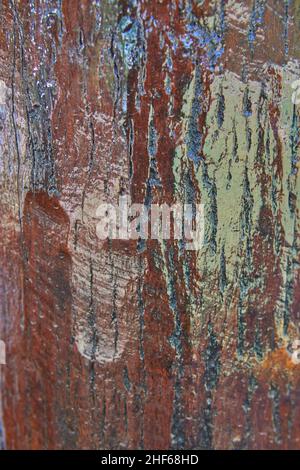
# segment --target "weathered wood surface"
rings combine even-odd
[[[121,1],[109,0],[1,0],[0,5],[0,257],[0,337],[7,345],[7,366],[1,366],[1,445],[11,449],[140,448],[251,448],[300,448],[300,367],[291,360],[291,343],[300,338],[299,201],[299,108],[292,103],[292,83],[300,76],[300,0]],[[181,251],[177,243],[150,241],[139,247],[136,242],[101,242],[96,236],[95,210],[102,200],[116,202],[120,193],[129,192],[134,202],[203,202],[206,209],[206,244],[200,252]]]

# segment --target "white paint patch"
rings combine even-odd
[[[0,365],[5,365],[6,363],[6,346],[4,341],[0,340]]]
[[[0,80],[0,105],[4,105],[6,102],[8,94],[8,88],[3,80]]]
[[[132,344],[136,344],[135,339],[139,337],[140,327],[138,315],[138,287],[139,279],[143,277],[145,266],[141,264],[138,254],[131,254],[118,249],[109,248],[106,242],[99,240],[96,234],[96,228],[98,220],[95,216],[101,195],[91,194],[86,195],[83,215],[81,206],[74,211],[71,218],[71,235],[69,239],[69,248],[72,252],[72,286],[73,308],[73,327],[76,345],[79,352],[86,359],[103,364],[118,360],[125,351],[130,351]],[[118,194],[117,184],[110,196],[111,199]],[[76,239],[76,244],[74,247],[74,239]]]
[[[237,3],[236,0],[230,0],[227,5],[226,13],[231,23],[235,24],[247,24],[249,21],[249,9],[245,4],[241,3]]]

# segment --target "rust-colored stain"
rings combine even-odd
[[[261,368],[258,368],[258,371],[266,375],[271,379],[278,379],[278,376],[283,375],[291,376],[295,375],[296,378],[299,373],[299,364],[293,362],[291,356],[285,348],[281,348],[270,353],[269,353],[261,365]]]
[[[300,367],[292,353],[300,336],[299,177],[299,105],[294,83],[300,78],[300,4],[298,0],[121,1],[115,0],[2,0],[0,7],[0,281],[0,340],[6,343],[6,365],[0,365],[0,445],[8,449],[300,449]],[[100,240],[97,234],[97,208],[104,202],[117,205],[120,196],[129,195],[133,204],[205,204],[205,241],[200,251],[188,251],[178,240]]]

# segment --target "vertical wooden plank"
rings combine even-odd
[[[9,449],[51,449],[154,449],[286,449],[299,448],[300,374],[293,348],[299,338],[299,111],[294,84],[299,78],[299,1],[254,0],[172,1],[4,0],[0,3],[0,258],[0,339],[6,343],[8,364],[1,366],[0,444]],[[175,240],[98,240],[96,211],[101,201],[117,205],[120,195],[128,194],[138,204],[205,204],[205,241],[201,251],[187,251]]]

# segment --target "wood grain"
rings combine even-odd
[[[292,100],[292,83],[300,77],[300,4],[298,0],[129,1],[105,0],[1,0],[0,5],[0,259],[0,339],[6,342],[7,366],[1,366],[0,436],[2,448],[18,449],[300,449],[300,366],[292,361],[292,343],[300,338],[299,177],[299,108]],[[117,205],[119,195],[127,193],[135,203],[203,203],[205,207],[205,243],[201,251],[185,251],[177,241],[100,241],[96,235],[96,209],[103,200]]]

